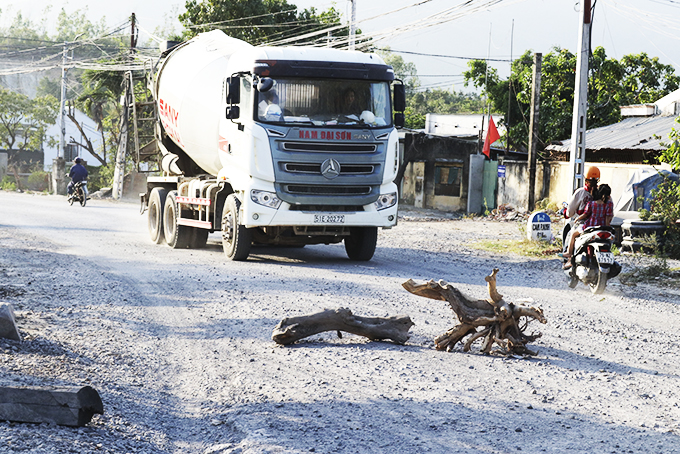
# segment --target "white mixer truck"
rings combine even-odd
[[[140,194],[143,209],[148,209],[148,227],[152,240],[176,248],[196,248],[205,245],[210,232],[221,231],[224,252],[230,260],[246,260],[253,244],[301,246],[308,244],[329,244],[343,242],[350,260],[369,261],[375,252],[378,227],[390,228],[397,223],[398,192],[394,181],[399,165],[398,127],[403,126],[403,112],[405,105],[404,84],[394,84],[392,100],[390,86],[395,79],[392,68],[375,54],[310,47],[254,47],[216,30],[201,34],[163,54],[150,86],[157,106],[156,145],[161,154],[162,176],[148,176],[146,193]]]

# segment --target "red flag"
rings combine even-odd
[[[483,152],[486,156],[490,158],[490,148],[491,144],[498,140],[500,136],[497,130],[492,117],[490,115],[488,129],[483,148]]]

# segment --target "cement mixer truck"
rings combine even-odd
[[[221,232],[223,250],[230,260],[247,260],[253,244],[297,246],[342,243],[350,260],[369,261],[374,254],[379,228],[391,228],[397,224],[398,191],[394,181],[399,165],[398,127],[403,126],[404,84],[395,82],[393,70],[376,54],[308,47],[255,47],[217,31],[202,33],[163,54],[149,84],[157,107],[155,142],[163,175],[147,177],[147,192],[140,194],[143,211],[147,211],[150,239],[158,244],[165,242],[173,248],[197,248],[206,245],[209,232]]]

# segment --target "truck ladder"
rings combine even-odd
[[[154,172],[158,170],[158,158],[160,151],[154,136],[154,126],[157,119],[157,108],[149,90],[144,87],[143,100],[138,100],[134,91],[134,84],[132,84],[132,97],[134,102],[130,105],[133,128],[134,148],[135,146],[134,155],[138,172]],[[156,163],[155,168],[150,168],[142,169],[141,164],[145,162]],[[146,79],[150,73],[150,69],[146,70],[146,63],[145,61],[144,78]]]

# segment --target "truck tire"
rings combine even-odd
[[[149,197],[148,208],[148,228],[151,240],[157,244],[159,244],[164,241],[163,222],[164,207],[167,194],[167,190],[163,188],[157,187],[152,189]]]
[[[192,228],[187,226],[177,224],[177,219],[179,218],[181,207],[176,201],[177,191],[172,191],[168,193],[166,200],[163,219],[164,221],[164,233],[167,244],[174,249],[188,248],[190,246],[192,235]]]
[[[344,242],[346,252],[351,261],[369,261],[373,256],[376,248],[378,232],[376,227],[351,227],[349,236],[345,237]]]
[[[246,260],[249,254],[252,243],[252,231],[241,225],[239,215],[241,202],[234,194],[230,194],[226,200],[223,209],[221,229],[222,231],[222,241],[224,253],[230,260],[237,261],[241,261]]]

